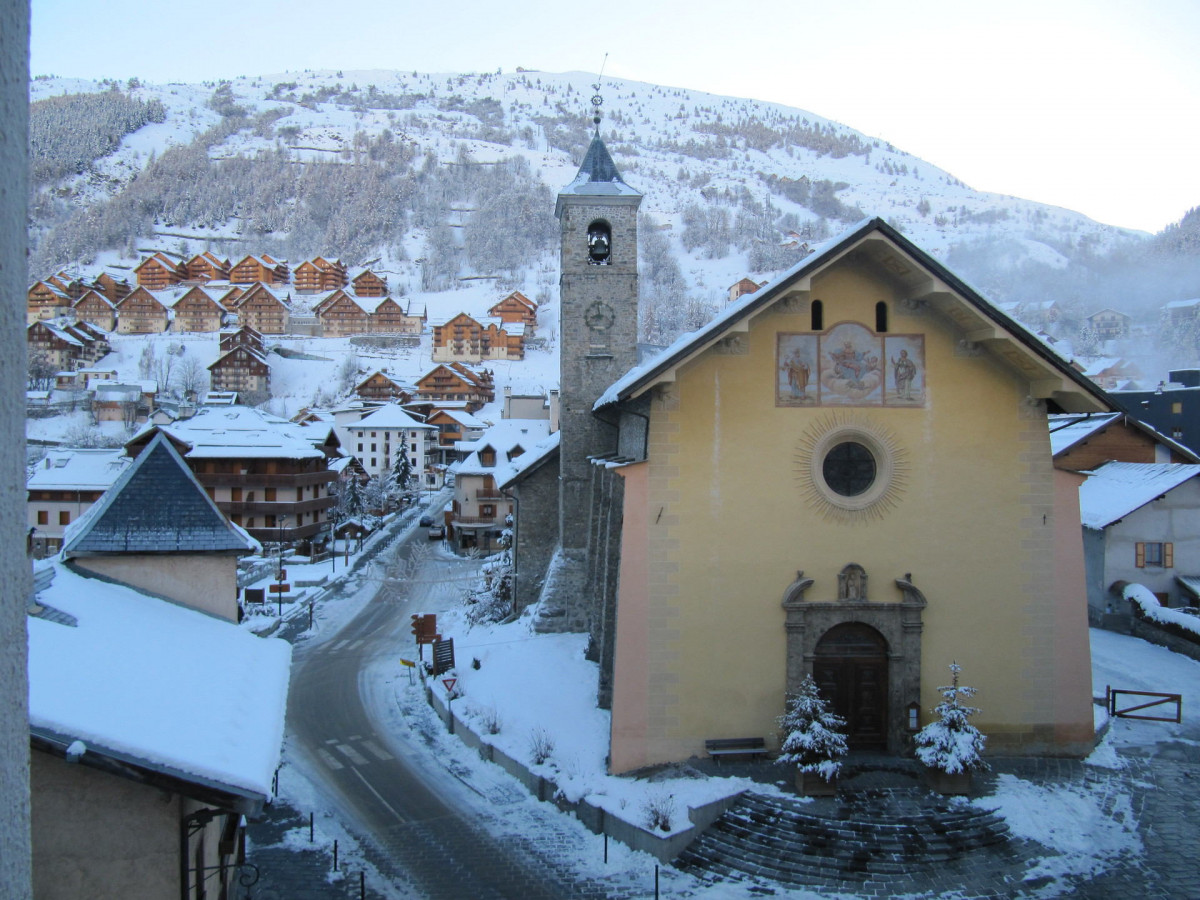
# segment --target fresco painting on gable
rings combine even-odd
[[[924,335],[880,335],[858,323],[838,323],[825,334],[778,333],[777,338],[777,357],[776,405],[782,407],[831,406],[923,406],[925,402]]]

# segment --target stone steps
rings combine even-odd
[[[1017,861],[1009,851],[1008,825],[992,813],[963,803],[951,802],[923,791],[870,791],[845,799],[804,802],[788,798],[748,793],[675,861],[676,866],[706,880],[759,878],[787,884],[822,885],[909,880],[919,872],[956,867],[959,862],[973,861],[981,851],[1002,868]]]

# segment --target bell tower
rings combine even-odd
[[[642,195],[623,181],[599,133],[601,97],[595,96],[595,133],[576,178],[559,192],[554,213],[560,222],[560,539],[563,550],[587,547],[590,471],[588,457],[616,452],[616,429],[591,414],[594,403],[608,387],[637,363],[638,297],[637,218]]]

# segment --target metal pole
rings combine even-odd
[[[360,900],[365,900],[365,872],[360,871]]]
[[[658,900],[659,896],[659,867],[657,864],[655,867],[655,900]]]
[[[333,868],[335,872],[338,871],[338,842],[335,838],[333,845]],[[656,876],[657,878],[657,871]]]
[[[314,839],[314,814],[310,810],[309,823],[309,842],[312,843]]]

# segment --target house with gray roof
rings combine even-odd
[[[128,584],[230,621],[238,619],[237,557],[262,549],[246,532],[230,523],[204,489],[165,434],[157,433],[102,497],[64,534],[63,555],[82,569]]]

